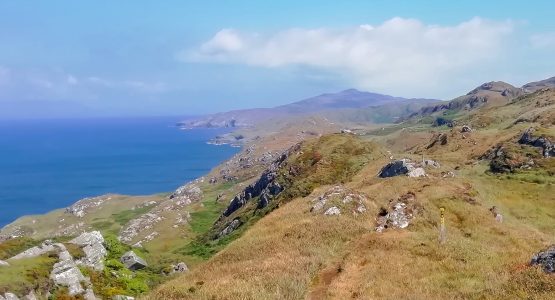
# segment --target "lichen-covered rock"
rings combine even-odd
[[[19,299],[15,294],[8,292],[4,294],[4,299],[7,300],[19,300]],[[0,299],[2,299],[1,297]]]
[[[417,177],[425,177],[426,175],[426,173],[424,169],[420,167],[416,168],[415,168],[409,171],[407,174],[408,177],[416,178]]]
[[[187,272],[189,271],[188,266],[183,262],[181,262],[176,265],[172,265],[172,269],[171,273],[182,273]]]
[[[125,266],[127,268],[133,271],[137,270],[142,269],[148,266],[147,262],[141,258],[136,254],[132,251],[129,251],[122,255],[122,256],[120,260]]]
[[[75,244],[81,247],[84,253],[85,253],[85,257],[77,261],[78,264],[90,267],[98,271],[102,271],[104,268],[104,259],[107,254],[107,251],[103,245],[104,241],[102,234],[98,231],[94,231],[92,232],[84,233],[70,241],[69,243]]]
[[[338,207],[334,206],[329,208],[324,212],[324,215],[340,215],[341,213],[340,209]]]
[[[54,282],[55,284],[67,287],[68,289],[68,293],[73,296],[79,294],[81,294],[85,291],[81,284],[81,282],[86,280],[71,255],[67,250],[63,244],[57,244],[55,245],[60,251],[58,255],[59,260],[54,266],[51,272],[50,277]]]
[[[322,194],[311,200],[312,206],[310,210],[313,213],[322,213],[325,215],[338,215],[342,212],[352,212],[353,215],[357,215],[366,212],[366,205],[367,197],[363,194],[347,188],[341,185],[337,185],[327,190]]]
[[[395,200],[391,200],[389,204],[388,208],[381,208],[376,221],[376,226],[375,230],[378,232],[382,232],[386,229],[391,228],[406,228],[414,217],[417,211],[416,200],[416,196],[412,193],[408,193]]]
[[[544,250],[534,255],[531,260],[530,264],[533,265],[540,265],[544,271],[544,272],[549,273],[555,273],[555,245],[551,245],[551,246]]]
[[[12,257],[11,259],[15,260],[19,259],[36,257],[53,251],[57,251],[57,249],[54,245],[50,240],[45,240],[40,246],[36,246],[28,249]]]

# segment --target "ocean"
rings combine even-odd
[[[65,207],[83,198],[110,193],[134,195],[145,195],[172,191],[179,186],[203,175],[238,152],[239,149],[226,146],[216,146],[205,144],[209,139],[225,131],[210,129],[180,130],[174,125],[180,118],[165,118],[105,119],[65,120],[0,121],[0,228],[5,225],[24,215],[45,213],[51,210]]]

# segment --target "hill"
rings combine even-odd
[[[185,129],[198,128],[213,128],[226,127],[230,128],[251,127],[271,119],[288,119],[295,116],[306,115],[313,115],[320,112],[340,110],[359,109],[384,105],[390,105],[396,103],[403,103],[405,108],[408,102],[428,105],[439,101],[430,99],[409,99],[349,89],[336,93],[328,93],[302,100],[293,103],[272,108],[260,108],[254,109],[238,110],[195,118],[178,123],[178,126]]]
[[[22,217],[0,231],[0,260],[6,260],[9,266],[0,266],[0,294],[10,291],[22,296],[32,291],[40,298],[50,294],[67,296],[71,292],[49,279],[50,271],[61,256],[53,250],[27,259],[13,258],[19,253],[48,239],[67,248],[77,265],[87,256],[84,250],[70,241],[84,232],[98,231],[105,239],[104,267],[100,271],[80,264],[79,270],[88,278],[89,288],[96,296],[107,299],[117,295],[139,296],[149,299],[347,299],[421,299],[552,299],[555,295],[555,278],[548,272],[555,267],[548,251],[532,260],[535,255],[555,244],[555,188],[555,90],[547,88],[519,93],[500,82],[478,88],[464,96],[499,97],[467,110],[442,110],[434,114],[387,125],[366,124],[366,120],[379,117],[389,121],[397,118],[399,102],[360,109],[333,109],[312,115],[293,116],[285,120],[269,119],[252,128],[242,128],[232,134],[248,136],[241,152],[203,177],[187,184],[170,193],[148,196],[107,195],[83,200],[67,208],[43,215]],[[149,264],[142,269],[129,271],[119,260],[130,249]],[[450,117],[450,126],[431,123],[436,116]],[[504,90],[515,91],[513,96],[502,96]],[[341,130],[346,123],[360,127]]]

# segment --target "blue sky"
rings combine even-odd
[[[190,115],[240,108],[275,106],[321,93],[353,88],[408,97],[453,98],[486,81],[502,80],[516,85],[555,76],[555,23],[551,1],[382,1],[96,1],[0,1],[0,118],[37,118],[156,115]]]

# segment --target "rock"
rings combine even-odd
[[[19,259],[36,257],[47,253],[49,252],[56,251],[57,249],[52,243],[50,240],[45,240],[40,246],[36,246],[22,252],[12,257],[13,260]]]
[[[122,255],[122,256],[120,260],[125,266],[128,269],[133,271],[137,270],[142,269],[148,266],[148,265],[145,260],[144,260],[138,256],[132,251],[129,251]]]
[[[542,148],[542,155],[546,158],[555,156],[555,145],[547,138],[543,136],[536,138],[532,136],[532,128],[530,128],[525,131],[521,137],[518,142],[521,144],[524,144],[536,147]]]
[[[426,173],[424,169],[419,167],[413,169],[406,174],[408,175],[406,176],[415,178],[418,177],[425,177],[426,175]]]
[[[181,262],[176,265],[172,265],[172,273],[182,273],[187,272],[189,271],[188,266],[183,262]]]
[[[242,223],[239,219],[235,219],[227,225],[218,235],[217,238],[221,238],[222,237],[230,234],[235,230],[242,225]]]
[[[27,295],[22,298],[25,300],[37,300],[37,298],[34,292],[32,291],[30,291]]]
[[[440,166],[439,162],[432,160],[424,160],[423,163],[423,165],[427,167],[428,166],[435,168],[440,168]]]
[[[133,239],[146,230],[153,228],[155,224],[163,220],[163,218],[157,214],[153,213],[146,213],[137,218],[130,221],[122,229],[119,236],[118,235],[119,240],[125,243],[131,243]]]
[[[341,132],[343,134],[353,134],[355,133],[351,130],[347,129],[341,129],[340,133]]]
[[[547,273],[555,273],[555,245],[551,245],[551,246],[544,250],[534,255],[531,260],[530,265],[538,265],[542,266],[543,271]]]
[[[130,296],[122,295],[116,295],[112,297],[112,300],[134,300],[135,298]]]
[[[81,294],[85,291],[81,285],[81,282],[86,280],[71,255],[67,250],[63,244],[55,244],[60,250],[59,255],[59,260],[54,266],[51,272],[50,277],[54,282],[55,284],[64,286],[68,288],[68,293],[73,296],[79,294]]]
[[[249,185],[241,192],[234,197],[226,209],[220,217],[218,221],[230,216],[233,213],[243,206],[250,200],[259,196],[258,208],[262,208],[268,205],[269,201],[283,191],[283,188],[275,180],[278,176],[277,172],[282,165],[292,152],[300,150],[300,144],[298,144],[285,151],[274,160],[269,167],[265,170],[257,181]]]
[[[341,185],[337,185],[329,189],[319,196],[311,200],[312,206],[309,212],[316,213],[323,213],[325,215],[337,215],[341,213],[341,211],[350,211],[355,215],[357,215],[366,212],[366,207],[365,202],[367,201],[367,197],[361,193],[355,191],[347,188]]]
[[[391,200],[388,208],[381,208],[381,209],[376,220],[376,225],[375,230],[378,232],[382,232],[386,229],[391,228],[407,228],[414,216],[418,210],[416,204],[416,198],[414,194],[409,192],[395,200]]]
[[[65,212],[81,218],[91,211],[100,206],[106,201],[112,198],[108,196],[101,196],[97,197],[85,198],[78,201],[69,207],[66,208]]]
[[[106,255],[107,255],[107,251],[103,245],[104,241],[102,234],[98,231],[92,231],[94,232],[84,233],[68,242],[82,247],[83,252],[85,253],[85,257],[76,262],[79,264],[90,267],[98,271],[102,271],[104,269],[104,265],[103,261]]]
[[[324,215],[340,215],[341,213],[340,209],[334,206],[332,207],[331,207],[324,212]]]
[[[445,126],[452,127],[454,126],[454,122],[451,120],[441,117],[437,117],[434,121],[432,125],[433,126],[437,127],[440,126]]]
[[[180,187],[173,193],[169,196],[170,199],[174,199],[179,201],[183,201],[183,204],[186,205],[201,200],[203,195],[202,191],[196,184],[192,183],[189,183],[185,185]]]
[[[7,262],[2,260],[0,260],[0,267],[5,266],[9,266],[11,265]]]
[[[467,125],[463,125],[461,129],[461,133],[463,133],[472,132],[472,128],[471,127]]]
[[[503,217],[499,212],[498,208],[495,206],[494,206],[490,208],[490,211],[494,217],[497,222],[502,223],[503,221]]]
[[[7,300],[19,300],[19,299],[15,294],[7,292],[7,293],[4,294],[4,298]]]
[[[389,163],[385,166],[383,167],[379,173],[379,177],[384,178],[397,176],[406,174],[410,172],[410,171],[414,169],[414,164],[409,161],[411,160],[405,159],[400,159],[402,160],[397,160]]]
[[[439,144],[440,145],[446,145],[448,142],[448,138],[447,134],[443,133],[439,133],[441,134],[434,134],[429,144],[426,148],[427,149],[429,149]]]
[[[83,297],[85,300],[98,300],[100,299],[96,297],[92,289],[93,288],[87,288],[87,289],[84,294]]]

